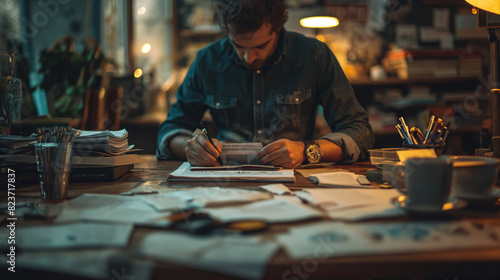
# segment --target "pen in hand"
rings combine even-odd
[[[200,123],[202,130],[203,133],[207,139],[216,150],[217,150],[217,149],[210,136],[209,136],[207,131],[202,122],[200,122]],[[222,166],[224,165],[220,157],[220,154],[219,157],[216,158],[219,164]]]

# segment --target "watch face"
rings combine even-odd
[[[309,145],[306,150],[306,155],[309,163],[316,163],[320,161],[321,157],[321,152],[318,146],[319,145],[313,144],[315,145]]]

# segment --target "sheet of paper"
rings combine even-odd
[[[157,212],[154,208],[146,203],[136,196],[103,195],[101,194],[85,194],[67,202],[60,203],[54,207],[60,213],[54,222],[59,223],[68,222],[91,221],[95,221],[119,223],[129,223],[153,226],[166,226],[169,222],[163,218],[169,214]]]
[[[309,219],[322,216],[322,213],[304,204],[297,197],[275,197],[274,199],[256,202],[247,205],[236,207],[228,207],[213,209],[204,209],[203,211],[207,213],[212,217],[224,222],[238,221],[243,220],[263,220],[270,223],[291,222]]]
[[[292,228],[289,233],[280,235],[278,239],[292,259],[299,259],[314,257],[318,259],[336,256],[366,255],[398,253],[425,252],[473,248],[483,248],[493,246],[498,247],[498,241],[491,235],[491,231],[477,227],[469,222],[417,222],[346,224],[341,222],[321,222]]]
[[[170,174],[167,180],[196,181],[235,180],[240,181],[271,181],[290,182],[294,182],[294,174],[292,169],[287,169],[268,171],[237,170],[217,171],[191,171],[191,167],[188,162],[184,162],[179,168]]]
[[[149,258],[153,258],[186,266],[215,272],[229,275],[229,276],[254,279],[261,279],[264,275],[267,263],[271,257],[275,254],[279,247],[277,243],[260,243],[258,239],[246,237],[222,237],[218,236],[206,237],[200,237],[174,232],[167,232],[163,233],[155,233],[148,235],[140,245],[139,250],[139,254]]]
[[[293,192],[286,186],[282,184],[272,184],[268,185],[260,186],[260,188],[266,190],[271,193],[279,195],[288,194],[292,194]]]
[[[83,248],[106,247],[122,247],[126,246],[130,235],[133,229],[133,225],[121,224],[108,224],[86,223],[75,223],[77,224],[41,226],[24,228],[18,228],[16,233],[16,245],[25,250],[39,249]]]
[[[297,196],[311,204],[324,210],[330,218],[345,220],[358,220],[397,216],[405,214],[403,210],[395,207],[391,200],[400,195],[399,191],[392,189],[308,189],[304,191],[294,192]]]
[[[208,188],[204,187],[202,188],[196,188],[189,190],[179,191],[170,193],[169,195],[183,197],[187,198],[191,205],[201,207],[209,207],[229,205],[262,200],[271,199],[272,195],[268,193],[259,191],[229,188],[222,188],[218,187]]]
[[[141,199],[155,207],[158,211],[167,210],[176,210],[194,206],[197,207],[210,207],[236,204],[268,199],[272,198],[271,194],[265,192],[259,191],[241,189],[212,187],[199,187],[185,190],[181,190],[155,195],[148,195],[140,196]]]
[[[262,143],[222,143],[221,151],[220,157],[225,165],[230,165],[253,164],[259,164],[259,160],[258,153],[263,147]]]
[[[248,164],[244,164],[242,165],[233,165],[215,166],[207,167],[191,166],[191,171],[219,171],[240,170],[246,170],[263,171],[267,171],[278,170],[282,169],[281,167],[277,167],[269,165]]]
[[[326,173],[337,172],[347,172],[348,170],[338,168],[334,168],[336,169],[321,167],[323,168],[305,168],[305,166],[302,168],[296,168],[295,171],[296,171],[302,175],[307,178],[311,175],[316,174]]]
[[[333,172],[317,174],[313,174],[309,175],[309,179],[317,184],[322,187],[344,187],[365,188],[373,188],[370,184],[366,185],[361,183],[359,179],[362,176],[351,172],[336,171],[338,172]]]
[[[166,194],[146,195],[138,195],[137,198],[141,200],[154,207],[158,211],[173,211],[177,210],[186,209],[189,205],[186,201],[176,197],[174,197],[165,193]]]
[[[146,280],[150,279],[154,270],[154,263],[150,261],[138,260],[134,260],[122,265],[118,265],[118,268],[110,268],[110,260],[117,256],[122,258],[127,252],[117,249],[87,249],[85,250],[69,250],[24,252],[16,255],[16,270],[35,269],[35,270],[48,271],[81,277],[92,279],[142,279]],[[0,262],[5,263],[3,256],[0,256]]]

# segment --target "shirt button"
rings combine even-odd
[[[220,103],[218,102],[214,105],[216,105],[216,107],[220,107]]]
[[[256,70],[256,73],[259,74],[261,73],[261,70]]]
[[[258,130],[257,133],[260,134],[262,133],[262,130]]]
[[[261,104],[261,100],[257,100],[256,103],[260,105]]]

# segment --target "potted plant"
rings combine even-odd
[[[68,117],[77,119],[81,118],[84,105],[85,95],[88,88],[101,86],[97,83],[96,75],[101,68],[101,64],[106,61],[101,51],[100,45],[93,39],[87,38],[85,42],[83,51],[79,52],[74,52],[74,38],[67,36],[57,41],[50,49],[41,52],[40,61],[41,66],[38,72],[43,74],[43,80],[38,87],[46,91],[47,101],[50,115],[54,117]]]

